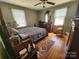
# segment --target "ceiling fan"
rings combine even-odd
[[[39,0],[41,1],[33,6],[36,6],[40,4],[43,4],[43,8],[45,8],[45,5],[46,3],[51,5],[55,5],[55,3],[54,2],[50,2],[47,0]]]

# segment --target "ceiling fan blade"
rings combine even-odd
[[[42,1],[49,1],[47,0],[39,0]]]
[[[42,3],[43,2],[40,2],[34,5],[35,6],[36,6]]]
[[[48,4],[55,5],[55,3],[47,1]]]

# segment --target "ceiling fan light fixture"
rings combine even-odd
[[[54,2],[50,2],[47,0],[39,0],[42,1],[38,3],[33,6],[36,6],[40,4],[44,5],[43,6],[43,8],[47,7],[45,6],[46,4],[55,5],[55,3]]]
[[[44,8],[45,8],[44,4],[43,7]]]

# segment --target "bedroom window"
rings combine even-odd
[[[63,26],[64,25],[64,21],[67,13],[67,8],[62,8],[64,9],[59,9],[55,11],[54,18],[55,20],[54,25],[59,26]]]
[[[48,20],[48,13],[46,13],[45,16],[45,21],[47,24]]]
[[[27,26],[26,21],[25,14],[24,10],[12,9],[11,9],[13,17],[17,24],[18,24],[17,27],[22,27]]]

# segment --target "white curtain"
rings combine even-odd
[[[24,10],[12,9],[12,14],[14,19],[18,25],[17,27],[22,27],[27,26],[27,24],[25,14]]]
[[[64,23],[65,18],[67,13],[67,8],[61,8],[63,9],[59,9],[55,11],[54,18],[55,20],[54,25],[58,26],[62,26]]]

